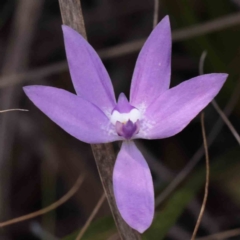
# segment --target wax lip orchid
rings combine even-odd
[[[154,192],[151,174],[145,159],[132,140],[137,138],[150,139],[160,139],[172,136],[181,131],[218,93],[227,78],[227,74],[218,73],[202,75],[184,82],[175,87],[169,89],[171,64],[171,31],[168,15],[154,29],[144,45],[138,57],[132,80],[130,92],[130,102],[122,92],[116,102],[111,81],[100,59],[95,51],[82,36],[68,26],[62,26],[63,30],[66,53],[71,76],[77,95],[61,89],[45,86],[28,86],[23,89],[32,102],[52,120],[67,132],[81,141],[92,144],[123,140],[122,145],[117,157],[113,173],[113,186],[117,206],[124,220],[133,228],[142,233],[151,225],[154,214]]]

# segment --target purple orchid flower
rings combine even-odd
[[[138,57],[131,85],[130,102],[122,92],[116,102],[111,81],[100,59],[95,51],[82,36],[68,26],[63,26],[63,30],[66,52],[71,76],[77,95],[73,94],[62,89],[44,86],[32,86],[24,87],[24,91],[34,104],[52,120],[72,136],[84,142],[92,144],[123,140],[122,145],[117,157],[113,174],[113,185],[117,206],[124,220],[133,228],[142,233],[151,225],[154,214],[154,192],[151,174],[145,159],[132,140],[140,138],[147,139],[160,139],[170,137],[180,132],[218,93],[227,78],[227,74],[218,73],[199,76],[184,82],[169,90],[171,61],[171,31],[168,15],[154,29],[144,45]]]

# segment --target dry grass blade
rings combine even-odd
[[[240,136],[234,127],[225,114],[220,108],[215,100],[214,100],[211,102],[213,106],[218,113],[221,117],[224,122],[227,126],[237,141],[240,146]]]
[[[14,74],[7,76],[3,76],[1,79],[0,84],[0,88],[2,88],[16,84],[23,82],[26,82],[33,79],[35,80],[42,79],[51,75],[60,73],[68,70],[68,66],[66,61],[62,61],[57,63],[56,63],[34,69],[27,72],[26,73]]]
[[[201,113],[201,123],[203,139],[205,152],[206,164],[206,176],[205,191],[202,206],[200,211],[199,216],[192,235],[191,240],[195,240],[196,235],[200,225],[204,212],[207,200],[208,194],[209,182],[210,172],[209,159],[208,148],[206,135],[205,131],[204,120],[204,113]]]
[[[197,238],[196,240],[221,240],[228,239],[232,237],[239,236],[240,234],[240,228],[235,228],[237,229],[234,229],[218,233],[214,234],[204,237]]]
[[[240,24],[240,15],[237,13],[224,17],[214,20],[209,21],[205,23],[173,31],[172,34],[172,38],[173,42],[178,41],[182,41],[194,37],[206,34],[225,29],[230,27],[235,26]],[[38,79],[42,77],[46,77],[52,74],[59,73],[68,69],[66,61],[62,61],[48,66],[40,67],[31,71],[24,73],[6,76],[1,77],[0,84],[0,88],[1,88],[24,81],[32,80],[34,79]],[[124,56],[124,55],[136,52],[140,50],[146,39],[145,38],[134,41],[117,45],[118,46],[111,47],[97,51],[102,59],[108,59],[116,57]]]
[[[47,213],[53,210],[60,206],[67,201],[76,193],[83,182],[84,180],[84,175],[80,175],[75,183],[71,189],[61,198],[60,199],[49,206],[40,210],[23,216],[13,219],[0,223],[0,227],[4,227],[10,225],[27,220]]]
[[[207,51],[203,51],[200,58],[199,65],[199,73],[200,75],[204,74],[204,63],[207,55]]]
[[[159,0],[154,0],[154,7],[153,22],[153,28],[157,25],[158,21],[158,17],[159,5]]]
[[[80,232],[76,238],[76,240],[80,240],[88,228],[90,224],[96,215],[103,203],[105,199],[105,193],[103,193],[101,197],[97,203],[91,214],[86,222]]]
[[[30,111],[26,109],[8,109],[6,110],[0,110],[0,113],[2,113],[14,111]]]
[[[181,41],[206,34],[211,33],[225,29],[230,27],[235,26],[240,24],[240,17],[239,13],[235,13],[237,14],[232,14],[228,16],[223,17],[203,23],[194,25],[195,26],[188,27],[178,30],[173,31],[172,34],[172,40],[175,41]],[[104,58],[110,58],[122,56],[128,54],[139,51],[144,43],[146,39],[141,39],[127,43],[122,44],[109,48],[105,50],[99,51],[99,54]]]

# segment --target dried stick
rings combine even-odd
[[[122,218],[118,211],[114,197],[112,182],[112,178],[113,170],[115,159],[115,155],[112,144],[99,144],[95,145],[91,145],[97,166],[104,189],[106,195],[117,227],[122,240],[137,240],[141,239],[139,234],[134,230],[129,227]],[[59,4],[60,6],[63,23],[73,28],[80,33],[86,38],[86,34],[80,1],[78,0],[59,0]]]
[[[236,228],[236,229],[229,230],[221,232],[207,236],[198,238],[195,240],[223,240],[228,239],[232,237],[239,236],[240,234],[240,228]]]
[[[158,21],[158,17],[159,5],[159,0],[154,0],[154,7],[153,22],[153,28],[157,25]]]
[[[215,109],[221,117],[224,122],[227,126],[237,141],[240,146],[240,136],[234,127],[225,114],[221,109],[215,100],[214,99],[211,103]]]
[[[206,165],[206,174],[205,191],[202,206],[198,217],[197,222],[194,229],[191,239],[191,240],[195,240],[196,235],[200,225],[204,212],[207,200],[208,195],[209,181],[210,174],[209,159],[208,151],[207,140],[205,131],[204,120],[204,113],[201,113],[201,121],[202,131],[204,146],[205,151]]]
[[[14,111],[30,111],[26,109],[8,109],[6,110],[0,110],[0,113],[2,113]]]
[[[80,232],[76,238],[76,240],[80,240],[86,231],[92,221],[98,212],[103,203],[105,199],[105,193],[103,193],[101,197],[97,203],[91,214],[84,225]]]
[[[237,14],[232,14],[228,16],[223,17],[213,20],[208,21],[204,23],[197,24],[193,26],[184,28],[179,30],[176,30],[172,32],[172,37],[173,41],[181,41],[189,39],[195,37],[204,35],[210,33],[222,30],[230,27],[235,26],[240,24],[240,13],[235,13]],[[143,45],[146,39],[138,39],[140,40],[133,41],[128,43],[120,44],[116,46],[108,48],[103,51],[99,51],[99,55],[100,54],[102,58],[110,58],[122,56],[128,54],[139,51]]]
[[[211,20],[205,23],[173,31],[172,34],[172,38],[173,42],[183,41],[194,37],[222,30],[230,27],[235,26],[240,24],[240,17],[238,13],[223,17],[215,20]],[[24,81],[34,80],[41,78],[46,77],[52,74],[59,73],[68,69],[66,61],[62,61],[46,66],[37,68],[28,72],[24,73],[6,76],[1,77],[0,88],[6,87],[6,86]],[[124,55],[139,51],[144,43],[146,39],[141,39],[127,43],[120,44],[115,46],[104,49],[99,50],[98,53],[102,59],[108,59],[116,57],[124,56]],[[194,30],[192,33],[192,28]]]
[[[61,198],[60,199],[49,206],[47,207],[32,213],[19,217],[13,219],[0,223],[0,227],[4,227],[10,225],[24,221],[47,213],[55,209],[63,204],[67,201],[76,193],[83,182],[85,177],[84,175],[80,175],[71,189]]]

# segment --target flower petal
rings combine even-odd
[[[133,106],[138,107],[143,105],[147,107],[150,103],[158,97],[158,96],[169,88],[170,81],[171,61],[171,32],[169,18],[167,15],[154,29],[148,38],[143,47],[138,57],[134,72],[132,81],[131,85],[130,98],[130,102]]]
[[[148,166],[144,158],[141,153],[137,148],[133,141],[123,142],[121,149],[119,153],[114,167],[113,176],[113,184],[115,197],[118,208],[124,220],[134,229],[141,233],[145,231],[151,224],[153,219],[154,213],[154,197],[153,184],[151,174]]]
[[[164,138],[172,136],[176,134],[182,130],[207,104],[209,104],[217,94],[223,85],[228,75],[226,74],[206,74],[194,78],[184,82],[173,88],[167,91],[163,94],[146,110],[145,115],[143,119],[143,125],[139,127],[141,129],[138,135],[139,138],[156,139]]]
[[[112,84],[108,74],[102,62],[99,57],[95,51],[85,39],[77,32],[71,28],[67,26],[63,25],[62,27],[64,36],[64,40],[66,52],[67,57],[71,76],[75,89],[78,95],[86,100],[93,103],[100,108],[105,112],[111,112],[114,107],[116,102],[115,98]]]
[[[110,121],[103,112],[91,103],[73,94],[62,89],[55,88],[51,87],[39,86],[28,86],[23,88],[26,94],[34,104],[52,120],[67,132],[74,137],[84,142],[89,143],[101,143],[115,141],[119,139],[119,136],[116,134]]]

